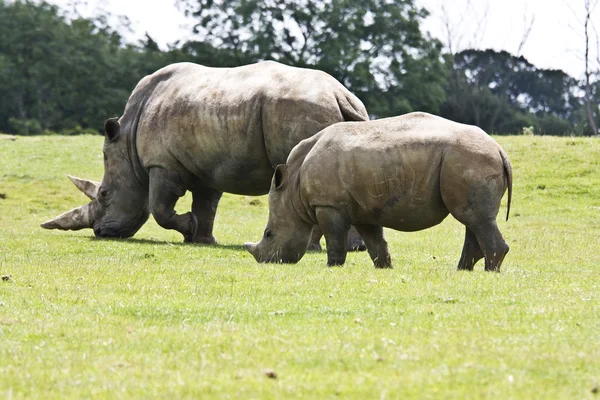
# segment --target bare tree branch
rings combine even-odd
[[[523,47],[524,47],[528,39],[534,24],[535,20],[535,14],[532,14],[531,18],[528,24],[526,13],[525,13],[523,17],[523,21],[525,26],[525,30],[522,37],[518,47],[516,55],[519,56],[522,54]]]
[[[590,32],[591,16],[598,3],[598,0],[584,0],[585,12],[585,21],[584,25],[585,43],[585,99],[587,115],[589,124],[595,135],[599,134],[596,123],[594,112],[592,105],[591,92],[591,75],[592,73],[590,69]]]
[[[485,0],[484,8],[483,9],[483,13],[476,21],[476,29],[474,35],[469,47],[474,48],[480,47],[482,41],[485,35],[487,28],[488,19],[490,8],[489,0]],[[473,8],[471,0],[468,0],[466,10]]]
[[[453,39],[455,30],[451,25],[449,14],[445,4],[442,4],[441,9],[442,13],[441,17],[442,23],[444,27],[448,49],[451,55],[455,55],[456,51],[453,44]]]
[[[571,12],[578,23],[581,24],[581,21],[580,21],[576,11],[575,10],[569,2],[568,0],[562,0],[563,5],[567,7]]]
[[[461,51],[465,48],[476,48],[480,47],[486,32],[489,14],[490,12],[489,0],[485,0],[483,11],[479,12],[479,6],[482,2],[475,2],[468,0],[461,5],[457,5],[447,0],[439,0],[440,6],[439,18],[442,24],[447,48],[449,52],[453,55]],[[452,9],[457,9],[459,6],[463,11],[460,22],[453,18]],[[470,23],[473,20],[475,27],[474,31],[466,32],[465,28],[473,24],[467,23],[464,18],[468,18]],[[471,38],[465,46],[463,45],[464,39],[467,35]],[[448,9],[448,3],[453,5]]]
[[[594,31],[596,39],[596,69],[596,74],[600,74],[600,37],[598,31],[593,23],[592,22],[592,27]]]

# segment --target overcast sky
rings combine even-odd
[[[418,4],[430,10],[431,16],[425,21],[423,28],[447,44],[448,36],[452,41],[453,49],[459,51],[468,47],[503,49],[516,55],[529,27],[530,32],[521,48],[521,54],[537,67],[561,69],[578,78],[582,77],[584,69],[584,41],[583,36],[584,0],[417,0]],[[103,9],[115,14],[128,16],[135,33],[125,37],[132,42],[143,37],[145,31],[163,47],[178,40],[186,40],[191,38],[192,21],[187,20],[175,5],[175,0],[87,0],[88,8],[78,10],[85,16],[90,16],[94,9]],[[600,34],[600,5],[594,12],[592,19]],[[49,0],[67,8],[71,0]],[[446,26],[450,27],[451,35],[447,34]],[[594,47],[594,60],[598,51]]]

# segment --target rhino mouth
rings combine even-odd
[[[272,254],[274,255],[267,256],[263,258],[263,259],[259,261],[257,260],[258,262],[263,263],[286,264],[294,264],[298,262],[299,258],[293,259],[295,258],[284,258],[276,254]]]
[[[103,226],[96,226],[96,224],[93,228],[94,234],[97,238],[128,238],[133,236],[135,232],[130,232],[125,229],[117,227],[113,227],[105,225]]]
[[[252,254],[256,261],[260,263],[288,264],[293,264],[298,263],[301,258],[302,258],[303,254],[296,253],[296,256],[284,256],[281,246],[277,251],[271,252],[262,252],[259,248],[260,244],[249,243],[245,243],[244,246],[249,253]]]
[[[123,222],[127,223],[120,223],[116,221],[110,221],[106,222],[106,220],[100,219],[94,222],[92,226],[94,233],[97,238],[129,238],[135,235],[137,232],[147,220],[149,216],[149,213],[141,212],[133,218]]]

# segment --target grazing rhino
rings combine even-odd
[[[97,237],[130,237],[136,233],[152,213],[159,226],[181,232],[186,242],[214,244],[213,223],[218,203],[223,192],[247,195],[260,195],[268,192],[274,167],[284,162],[295,145],[330,125],[342,121],[368,120],[368,114],[362,102],[331,76],[321,71],[291,67],[270,61],[236,68],[210,68],[190,63],[172,64],[142,79],[132,93],[120,119],[108,119],[105,124],[104,161],[104,176],[101,183],[70,177],[74,184],[91,199],[91,203],[67,212],[40,225],[48,229],[75,230],[92,227]],[[174,209],[177,201],[188,190],[193,193],[192,211],[178,216]],[[356,242],[348,245],[357,248]]]
[[[383,268],[391,267],[391,260],[382,226],[402,231],[415,231],[425,229],[441,223],[449,213],[466,226],[465,242],[457,269],[472,270],[478,260],[485,257],[485,270],[497,272],[509,248],[497,227],[496,218],[504,191],[508,188],[508,216],[512,194],[512,168],[505,152],[495,141],[479,128],[457,123],[425,113],[412,113],[403,116],[365,122],[338,123],[299,143],[291,152],[285,165],[276,166],[269,195],[269,219],[260,243],[246,243],[245,248],[260,262],[298,262],[305,253],[312,228],[316,223],[323,230],[327,245],[327,265],[342,265],[346,258],[345,240],[351,223],[356,226],[376,267]]]

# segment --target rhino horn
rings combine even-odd
[[[244,243],[244,246],[248,252],[250,252],[253,256],[256,252],[256,247],[257,247],[255,243],[247,242],[248,243]]]
[[[60,215],[55,218],[41,224],[41,227],[46,229],[77,230],[87,228],[92,228],[93,222],[91,207],[92,203],[87,203],[89,204],[68,211]]]
[[[67,175],[69,179],[73,182],[75,186],[83,192],[86,196],[92,200],[96,198],[97,193],[100,183],[76,177],[69,175]]]

